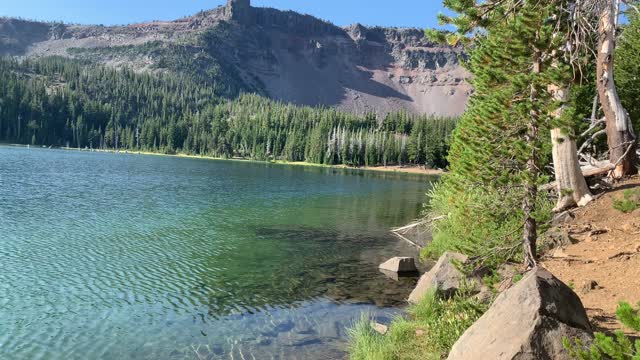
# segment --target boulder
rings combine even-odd
[[[417,269],[415,265],[414,259],[411,257],[394,257],[379,265],[379,269],[390,272],[399,273],[417,272]]]
[[[593,337],[589,321],[584,308],[578,296],[568,287],[545,269],[538,267],[530,272],[514,286],[500,294],[488,311],[462,335],[454,345],[449,355],[448,360],[486,359],[523,360],[553,359],[569,360],[570,356],[562,344],[564,338],[574,339],[578,338],[587,345]]]
[[[434,289],[445,296],[450,296],[456,292],[460,288],[465,276],[455,265],[453,261],[464,262],[468,260],[467,256],[457,253],[445,252],[439,259],[432,269],[421,276],[416,286],[410,295],[408,301],[411,303],[417,303],[426,295],[429,290]]]

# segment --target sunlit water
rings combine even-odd
[[[388,229],[418,217],[428,184],[428,178],[340,170],[148,156],[0,147],[0,359],[267,359],[271,358],[328,359],[344,357],[347,341],[346,328],[364,312],[388,318],[406,298],[415,280],[392,281],[377,271],[377,265],[389,256],[414,255],[414,249],[389,234]]]

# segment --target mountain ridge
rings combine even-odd
[[[53,55],[87,59],[114,67],[130,67],[137,71],[172,72],[187,74],[201,81],[216,84],[222,94],[235,95],[241,92],[255,92],[274,99],[301,105],[322,105],[360,114],[370,112],[381,114],[403,109],[412,112],[456,117],[464,110],[471,88],[465,80],[469,73],[459,65],[459,57],[465,56],[462,48],[437,45],[424,39],[422,29],[371,27],[356,24],[346,27],[339,27],[311,16],[268,8],[255,8],[246,0],[229,0],[226,5],[172,21],[158,21],[117,26],[81,25],[39,22],[9,18],[0,18],[0,55],[27,58]]]

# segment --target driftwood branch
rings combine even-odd
[[[423,247],[415,242],[411,240],[399,233],[395,232],[392,231],[392,233],[401,239],[409,243],[419,249],[422,249]]]
[[[444,215],[429,219],[425,219],[411,223],[405,226],[398,228],[392,229],[391,232],[398,233],[398,232],[405,233],[409,230],[422,225],[426,225],[434,222],[439,220],[447,218],[447,215]]]
[[[438,216],[430,219],[425,219],[414,222],[402,227],[396,228],[391,230],[392,233],[397,236],[401,239],[420,249],[424,248],[419,244],[415,242],[404,236],[406,234],[411,230],[417,227],[422,226],[426,226],[436,221],[447,218],[447,214],[442,216]]]

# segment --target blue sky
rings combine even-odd
[[[153,20],[170,20],[194,13],[203,9],[209,9],[224,4],[227,0],[0,0],[0,16],[8,16],[42,20],[50,20],[88,24],[122,24]],[[367,25],[414,27],[431,27],[436,25],[436,14],[442,9],[441,0],[252,0],[253,6],[270,7],[307,13],[332,22],[338,25],[346,25],[357,22]]]

